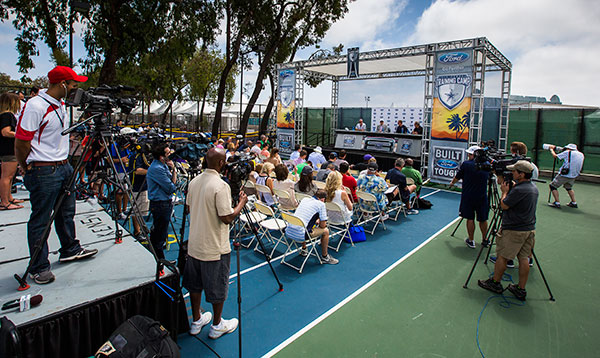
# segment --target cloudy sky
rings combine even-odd
[[[477,37],[487,37],[513,64],[511,94],[550,97],[556,93],[565,104],[600,105],[600,18],[600,2],[593,0],[480,0],[461,1],[441,0],[434,1],[397,0],[358,0],[350,4],[350,10],[344,19],[333,25],[320,47],[330,48],[341,43],[345,48],[358,47],[365,51]],[[423,78],[345,82],[340,86],[340,106],[365,106],[365,96],[372,98],[368,106],[423,106]],[[14,44],[15,32],[9,23],[0,24],[0,71],[18,77]],[[315,89],[305,88],[305,107],[329,106],[331,85],[326,83]],[[47,49],[42,45],[35,69],[30,74],[31,78],[45,74],[52,66],[49,62]],[[486,96],[499,96],[499,76],[486,76]],[[296,59],[306,59],[316,49],[310,48],[299,52]],[[76,57],[83,55],[83,47],[80,42],[75,44]],[[244,82],[252,81],[255,75],[251,72],[244,75]],[[264,93],[261,97],[265,102],[268,94]]]

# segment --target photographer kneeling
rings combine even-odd
[[[529,161],[519,160],[515,164],[507,166],[507,170],[511,171],[515,183],[512,189],[506,181],[501,184],[502,196],[500,202],[502,210],[502,227],[496,238],[496,251],[497,257],[494,269],[494,276],[484,281],[478,280],[479,286],[500,295],[504,290],[501,283],[502,277],[507,267],[507,262],[517,256],[519,263],[519,285],[510,284],[507,288],[518,299],[524,301],[526,297],[525,286],[527,282],[530,267],[528,258],[531,254],[535,241],[536,208],[538,196],[538,188],[530,181],[534,167]]]
[[[212,321],[208,338],[215,339],[220,337],[224,334],[234,332],[238,325],[238,319],[234,318],[227,320],[221,318],[224,303],[227,298],[230,267],[231,246],[229,240],[229,226],[240,213],[247,202],[247,198],[244,192],[240,192],[238,204],[232,208],[232,196],[230,186],[221,178],[220,174],[226,162],[225,149],[211,148],[207,153],[205,160],[207,167],[205,171],[190,182],[186,203],[189,207],[190,227],[188,243],[188,254],[184,270],[183,285],[190,293],[193,318],[190,334],[195,335],[199,333],[203,327]],[[214,315],[209,312],[201,313],[201,302],[202,290],[206,295],[206,301],[212,304]]]

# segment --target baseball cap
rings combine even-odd
[[[577,145],[572,143],[569,144],[564,147],[567,149],[573,150],[577,150]]]
[[[77,75],[75,71],[71,68],[66,66],[57,66],[49,72],[48,75],[49,82],[53,84],[58,83],[64,80],[73,80],[77,82],[85,82],[89,79],[87,76]]]
[[[137,133],[137,131],[129,127],[125,127],[120,130],[120,134],[123,135],[133,134]]]
[[[312,175],[313,171],[312,167],[308,165],[305,165],[302,170],[301,173],[301,175]]]
[[[477,150],[481,149],[482,148],[476,145],[473,146],[470,146],[469,148],[465,150],[467,154],[472,154]]]
[[[366,161],[367,161],[372,158],[374,157],[369,154],[367,154],[363,156],[363,160]]]
[[[338,156],[337,152],[333,151],[335,152],[331,152],[330,155],[331,156],[333,156],[337,158]]]
[[[367,167],[369,171],[377,171],[378,169],[378,167],[377,163],[373,162],[372,162],[368,164]]]
[[[531,173],[534,169],[533,165],[528,161],[524,160],[520,160],[515,163],[516,164],[510,165],[509,164],[506,168],[509,170],[516,170],[525,173]]]

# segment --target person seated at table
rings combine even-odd
[[[318,189],[313,182],[313,170],[311,166],[307,165],[301,170],[300,179],[295,183],[294,188],[295,192],[303,193],[312,196],[315,194]]]
[[[415,122],[414,124],[414,128],[412,132],[412,134],[421,135],[423,134],[423,128],[421,127],[419,122]]]
[[[376,210],[380,211],[382,220],[388,219],[389,217],[386,213],[386,209],[388,202],[385,192],[388,188],[386,181],[378,175],[379,169],[376,163],[373,162],[368,164],[367,172],[359,177],[357,184],[357,189],[374,195],[377,202],[377,207],[369,208],[372,210]]]
[[[358,131],[366,131],[366,124],[364,123],[362,118],[361,117],[355,127],[355,130]]]
[[[256,184],[258,184],[266,186],[270,189],[271,193],[270,194],[264,193],[260,193],[260,199],[265,203],[270,206],[274,204],[274,199],[272,195],[273,191],[273,179],[269,176],[274,169],[273,164],[269,163],[265,163],[262,165],[262,169],[257,179],[256,180]]]
[[[357,193],[356,195],[357,182],[355,178],[351,175],[348,172],[349,168],[349,164],[346,162],[340,164],[340,172],[342,175],[342,185],[350,189],[352,197],[352,200],[354,203],[358,202]]]
[[[402,120],[399,120],[398,123],[396,130],[396,133],[404,134],[408,134],[409,133],[408,128],[404,125]]]
[[[369,154],[365,154],[363,157],[363,162],[355,164],[354,164],[350,167],[351,169],[361,171],[367,169],[368,164],[370,159],[374,157]]]
[[[288,178],[289,172],[287,166],[283,164],[280,164],[275,167],[275,172],[276,178],[273,182],[273,189],[275,189],[287,192],[290,196],[290,199],[284,198],[279,198],[279,203],[282,209],[287,210],[293,210],[299,205],[295,197],[294,182]]]
[[[323,163],[322,167],[318,171],[315,179],[316,181],[325,182],[328,176],[331,172],[335,171],[335,167],[333,163],[331,162],[325,162],[327,163]]]
[[[416,184],[407,185],[406,176],[402,172],[404,165],[404,161],[401,157],[395,160],[395,167],[389,170],[386,175],[385,180],[389,180],[390,184],[396,185],[398,190],[396,190],[387,198],[391,201],[400,200],[406,205],[407,209],[407,214],[418,214],[417,210],[411,208],[410,197],[411,194],[416,191]]]
[[[377,124],[376,131],[376,132],[383,133],[385,133],[389,132],[389,129],[387,125],[385,124],[383,120],[380,120],[380,122],[378,126]]]
[[[333,170],[327,177],[325,190],[327,194],[326,202],[332,202],[337,204],[342,208],[342,212],[329,212],[329,220],[335,223],[350,223],[352,220],[352,215],[353,205],[348,195],[344,189],[342,183],[342,174]]]

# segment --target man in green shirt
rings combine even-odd
[[[409,178],[413,179],[414,183],[417,187],[415,191],[418,193],[420,192],[423,182],[422,177],[420,172],[413,168],[413,161],[410,157],[405,160],[405,165],[403,169],[400,171],[408,178]]]

